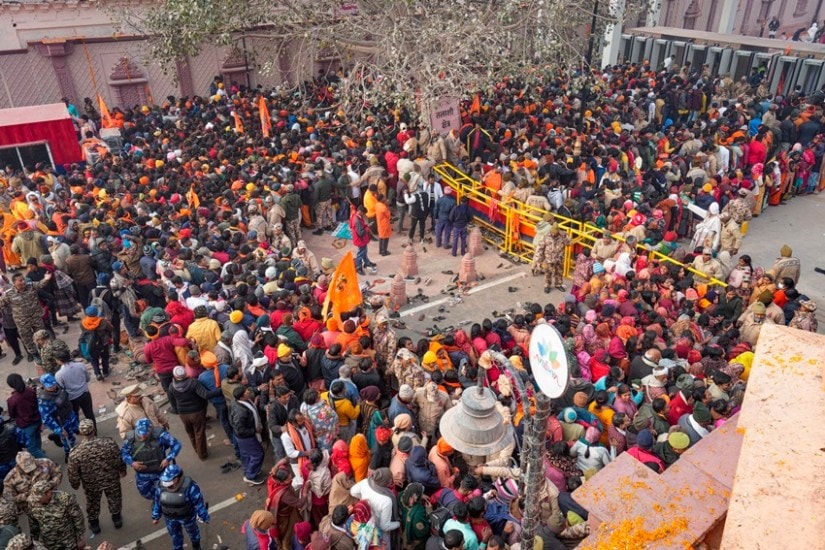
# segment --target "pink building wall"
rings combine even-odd
[[[0,0],[0,108],[53,103],[65,95],[80,107],[85,97],[94,98],[100,93],[109,107],[142,104],[148,102],[162,103],[167,96],[205,95],[215,75],[223,75],[225,81],[247,82],[243,55],[231,55],[231,49],[207,44],[196,58],[184,60],[165,69],[147,57],[144,37],[118,35],[106,12],[87,2],[67,1],[5,3]],[[315,75],[317,65],[314,52],[292,47],[278,48],[277,42],[259,38],[248,38],[246,44],[249,53],[249,82],[253,87],[260,84],[267,88],[284,83],[294,84]],[[157,6],[148,0],[135,0],[136,7],[150,9]],[[257,69],[271,59],[272,71],[265,74]]]

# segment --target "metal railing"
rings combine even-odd
[[[550,215],[554,223],[570,237],[571,242],[565,251],[563,269],[565,277],[570,277],[575,267],[575,247],[580,246],[591,249],[596,241],[602,237],[603,229],[595,225],[543,210],[514,199],[497,201],[480,182],[473,179],[450,163],[442,162],[432,168],[440,177],[442,182],[448,184],[454,191],[458,200],[463,196],[467,196],[473,209],[474,223],[481,228],[483,238],[502,252],[523,262],[531,264],[534,250],[533,237],[536,233],[536,225]],[[636,244],[637,252],[651,259],[678,266],[695,275],[710,281],[709,285],[727,287],[726,283],[657,251],[648,249],[644,245]],[[622,235],[613,235],[616,240],[626,242]]]

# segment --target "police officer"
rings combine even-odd
[[[153,499],[156,485],[161,473],[173,462],[180,452],[182,444],[167,431],[157,427],[153,427],[148,418],[143,418],[137,421],[135,430],[127,432],[121,451],[122,460],[127,466],[131,466],[136,472],[135,480],[138,491],[143,497],[149,500]]]
[[[57,443],[57,437],[64,450],[64,458],[68,463],[68,455],[76,440],[75,436],[79,426],[79,420],[66,390],[60,387],[54,375],[50,373],[46,373],[39,378],[42,386],[37,395],[38,409],[44,425],[54,434],[48,437]]]
[[[184,476],[181,468],[174,463],[164,469],[160,477],[160,485],[155,491],[152,509],[152,523],[157,524],[162,516],[172,540],[173,550],[182,550],[184,546],[183,527],[189,535],[194,550],[201,550],[200,533],[197,521],[209,523],[209,514],[200,489],[197,483],[188,476]]]
[[[68,467],[68,480],[73,489],[78,489],[82,484],[86,499],[86,513],[91,532],[97,534],[101,532],[99,520],[101,497],[105,492],[114,527],[118,529],[122,526],[121,510],[122,506],[122,494],[120,480],[126,473],[126,467],[122,459],[119,446],[110,438],[96,436],[96,428],[93,420],[85,419],[80,422],[79,431],[83,439],[70,453]]]

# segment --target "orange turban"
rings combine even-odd
[[[437,443],[437,452],[442,455],[446,455],[453,454],[454,450],[446,441],[442,436]]]
[[[620,325],[616,330],[616,335],[624,341],[625,341],[632,337],[636,335],[636,331],[634,328],[627,325]]]

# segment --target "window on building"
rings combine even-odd
[[[49,149],[47,143],[38,143],[2,148],[0,148],[0,165],[7,166],[11,166],[17,169],[23,169],[27,171],[32,171],[35,165],[42,162],[52,166],[52,161]]]

